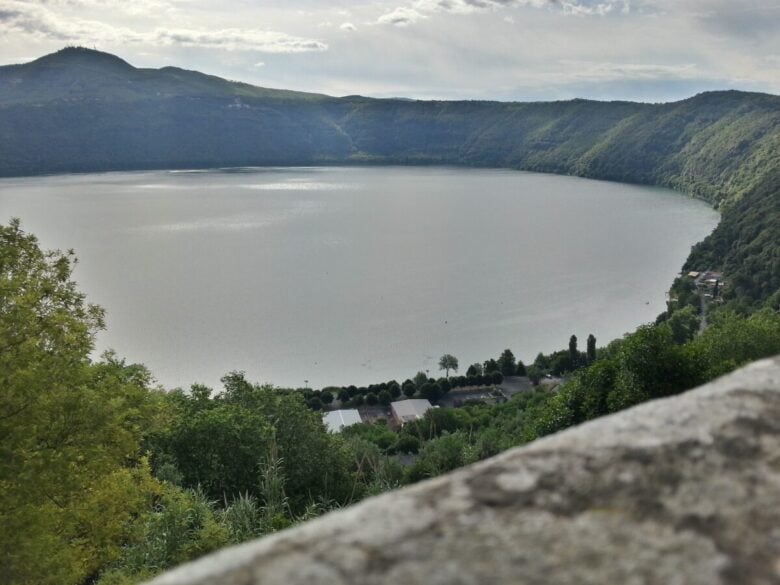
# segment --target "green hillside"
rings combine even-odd
[[[728,91],[702,94],[685,101],[661,105],[580,100],[544,103],[456,102],[341,98],[260,88],[177,68],[137,69],[117,57],[91,50],[70,48],[23,65],[0,67],[0,176],[53,172],[246,165],[372,162],[376,163],[451,164],[509,167],[675,187],[716,202],[735,200],[757,183],[768,169],[780,163],[780,97]]]

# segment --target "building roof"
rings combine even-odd
[[[327,412],[323,414],[323,420],[325,424],[330,432],[340,432],[344,427],[363,422],[357,409],[344,409]]]
[[[425,413],[433,407],[427,399],[408,399],[406,400],[398,401],[391,403],[393,414],[396,418],[403,422],[409,422],[423,418]]]

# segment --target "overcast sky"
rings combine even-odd
[[[687,97],[703,90],[731,88],[780,93],[780,1],[768,0],[360,0],[352,2],[299,0],[0,0],[0,62],[24,62],[74,43],[115,53],[138,67],[174,65],[260,85],[343,95],[402,96],[418,98],[522,100],[584,98],[666,101]]]

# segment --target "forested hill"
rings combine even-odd
[[[0,176],[79,171],[257,165],[355,163],[453,164],[508,167],[669,186],[718,202],[736,200],[760,182],[764,173],[780,163],[780,96],[730,91],[707,93],[679,102],[660,105],[579,100],[546,103],[386,100],[352,97],[341,98],[260,88],[177,68],[138,69],[115,56],[87,49],[69,48],[25,64],[0,67]]]

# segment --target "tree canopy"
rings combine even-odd
[[[457,371],[459,365],[457,358],[450,354],[444,354],[439,361],[439,370],[445,370],[446,374],[445,374],[448,378],[450,370]]]

